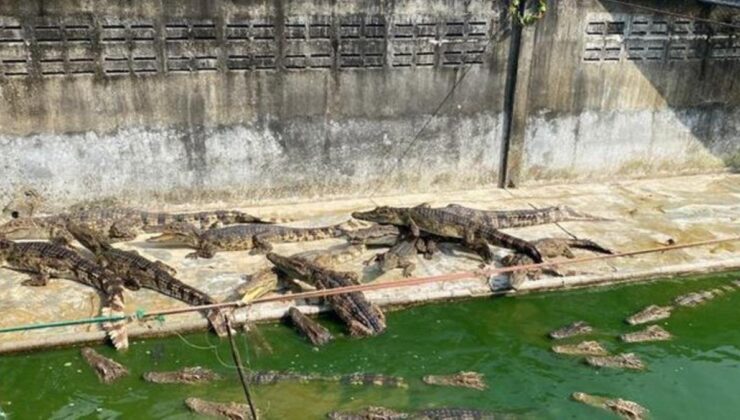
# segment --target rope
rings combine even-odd
[[[260,298],[250,302],[249,305],[261,303],[295,300],[301,300],[350,293],[418,285],[422,284],[449,281],[456,281],[499,274],[543,268],[552,268],[594,261],[599,261],[668,251],[740,241],[740,236],[730,238],[706,240],[611,254],[577,258],[561,261],[553,261],[508,267],[490,268],[477,271],[460,272],[427,277],[418,277],[380,283],[372,283],[284,295]],[[241,301],[234,301],[207,305],[185,307],[175,309],[156,311],[125,316],[101,317],[17,326],[0,329],[0,333],[12,332],[63,326],[125,320],[141,320],[162,317],[169,315],[229,307],[243,307],[248,305]]]
[[[227,315],[223,315],[227,330],[232,356],[236,365],[238,374],[246,397],[253,420],[259,420],[252,399],[241,361],[240,355],[237,349],[233,335],[231,321]]]

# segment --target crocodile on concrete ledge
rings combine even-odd
[[[449,204],[448,206],[440,208],[441,210],[465,217],[480,223],[496,229],[524,227],[569,221],[611,221],[611,219],[603,218],[580,212],[573,209],[567,206],[558,206],[535,209],[499,210],[482,210],[470,208],[455,204]]]
[[[2,262],[10,269],[30,274],[31,278],[22,283],[29,286],[45,286],[51,278],[61,278],[73,280],[96,289],[103,295],[103,301],[101,313],[104,316],[122,316],[125,310],[124,283],[123,279],[90,260],[84,258],[72,250],[58,245],[44,242],[25,242],[19,243],[0,238],[0,266]],[[128,348],[128,340],[124,320],[110,323],[105,323],[101,326],[107,333],[115,347],[120,350]]]
[[[187,223],[177,223],[166,226],[161,235],[148,239],[148,242],[159,243],[176,246],[186,246],[196,249],[196,252],[189,254],[187,258],[211,258],[219,251],[235,251],[252,250],[256,252],[266,252],[272,249],[271,243],[308,241],[340,237],[345,235],[345,229],[339,225],[310,228],[303,228],[264,224],[243,224],[212,229],[203,231]]]
[[[571,258],[575,258],[571,248],[577,248],[584,249],[603,254],[613,254],[612,250],[603,247],[592,241],[584,239],[556,238],[544,238],[531,242],[544,257],[551,258],[561,257]],[[544,273],[556,276],[562,276],[562,274],[554,268],[533,268],[533,269],[514,271],[509,274],[509,280],[510,286],[514,289],[519,288],[523,283],[529,279],[537,280]],[[521,253],[506,255],[502,260],[502,265],[509,267],[534,264],[534,260],[528,255]]]
[[[464,244],[481,255],[486,262],[492,262],[493,255],[488,247],[489,244],[513,249],[528,255],[536,262],[542,262],[542,256],[535,246],[528,242],[512,236],[466,217],[447,212],[441,209],[435,209],[425,206],[405,208],[381,206],[367,212],[355,212],[351,215],[357,219],[409,228],[413,237],[419,237],[424,232],[437,236],[455,239],[462,239]]]
[[[348,326],[351,336],[365,336],[381,334],[386,328],[385,317],[381,309],[368,301],[362,291],[342,294],[333,295],[326,298],[336,313]],[[328,269],[304,259],[296,257],[287,257],[268,252],[267,257],[279,270],[290,278],[295,278],[313,284],[322,289],[328,289],[354,285],[359,283],[356,273],[340,272]]]
[[[142,287],[150,289],[194,306],[213,304],[218,302],[203,292],[175,278],[176,270],[158,261],[151,261],[134,251],[126,251],[114,248],[95,232],[84,226],[68,224],[67,229],[73,237],[85,247],[95,254],[100,264],[124,280],[126,287],[132,290],[137,290]],[[213,329],[221,338],[228,334],[222,310],[217,309],[211,309],[206,315]]]
[[[413,273],[415,266],[414,260],[417,253],[423,253],[428,260],[432,255],[436,248],[434,240],[429,240],[420,237],[418,238],[407,238],[401,239],[386,252],[378,254],[365,264],[375,262],[382,273],[384,273],[397,268],[401,268],[404,277],[410,277]]]
[[[96,207],[88,209],[48,216],[28,217],[21,217],[13,219],[0,226],[0,236],[4,236],[10,239],[47,239],[69,241],[71,237],[65,228],[68,223],[85,226],[104,236],[109,241],[126,241],[134,239],[138,234],[158,232],[168,225],[174,223],[185,223],[204,229],[220,225],[226,225],[240,223],[268,223],[254,216],[238,211],[210,211],[194,213],[163,213],[151,212],[127,208],[114,208]]]

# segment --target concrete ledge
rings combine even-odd
[[[560,291],[593,286],[608,286],[649,281],[666,277],[685,276],[740,269],[740,257],[727,260],[697,264],[684,264],[609,275],[577,276],[541,280],[524,284],[519,292],[512,292],[504,287],[490,288],[488,280],[477,278],[421,285],[412,288],[407,286],[364,292],[370,301],[385,307],[499,295],[515,296],[519,294]],[[54,336],[46,338],[0,343],[0,354],[49,349],[49,348],[105,342],[106,338],[104,331],[95,331]],[[249,308],[235,311],[234,318],[237,324],[248,322],[275,321],[286,317],[289,307],[296,306],[304,313],[315,314],[330,311],[329,306],[309,305],[292,302],[271,302],[253,305]],[[129,324],[129,339],[159,337],[208,329],[208,324],[205,319],[181,321],[170,321],[176,314],[163,323],[152,321]]]
[[[609,248],[623,252],[657,247],[669,243],[681,244],[740,236],[740,175],[722,174],[621,182],[608,185],[589,184],[536,187],[513,190],[487,189],[451,193],[374,198],[378,205],[411,205],[427,202],[435,206],[453,202],[478,208],[505,209],[539,207],[560,204],[614,220],[610,222],[574,222],[506,230],[512,234],[528,240],[569,235],[593,240]],[[518,293],[535,293],[642,281],[665,277],[740,269],[740,242],[725,242],[706,246],[580,264],[569,267],[577,272],[566,278],[547,278],[525,284]],[[24,275],[0,269],[0,307],[4,309],[0,327],[5,327],[97,316],[100,299],[92,289],[66,280],[53,281],[43,289],[21,286]],[[263,256],[240,252],[224,252],[209,260],[189,260],[184,257],[191,250],[150,247],[142,238],[116,246],[136,250],[143,255],[175,267],[181,280],[210,294],[221,301],[238,298],[233,291],[243,283],[243,275],[256,272],[269,264]],[[492,278],[493,291],[487,279],[466,279],[454,282],[367,291],[370,300],[386,307],[411,305],[434,301],[512,293],[505,289],[506,277],[500,276]],[[353,199],[318,203],[278,205],[253,209],[233,203],[221,204],[220,208],[240,208],[265,216],[301,218],[297,225],[310,226],[325,225],[345,221],[352,210],[373,207],[375,202]],[[78,326],[0,334],[0,353],[4,353],[103,341],[105,335],[95,326]],[[440,253],[431,260],[416,258],[416,277],[476,271],[481,259],[461,248],[450,244],[440,244]],[[159,336],[205,329],[207,324],[201,314],[192,313],[168,317],[164,323],[130,324],[129,333],[132,338]],[[141,309],[147,312],[182,307],[183,303],[147,290],[126,293],[127,313]],[[369,251],[335,268],[360,273],[363,282],[389,282],[401,277],[400,269],[382,273],[361,263],[379,251]],[[236,312],[236,322],[276,320],[284,316],[291,302],[269,302]],[[344,245],[340,239],[293,244],[275,244],[275,251],[283,255]],[[308,314],[326,309],[299,302]],[[509,252],[495,247],[494,252],[500,257]]]

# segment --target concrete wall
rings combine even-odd
[[[306,1],[172,0],[156,1],[11,0],[0,2],[0,163],[0,201],[24,186],[34,186],[56,204],[116,197],[133,202],[235,199],[257,201],[405,191],[456,189],[474,185],[497,185],[503,139],[503,102],[509,52],[502,5],[486,1]],[[410,142],[465,73],[464,80],[415,142]]]
[[[698,173],[740,166],[740,9],[723,8],[692,1],[631,1],[639,6],[657,9],[670,13],[730,23],[731,27],[621,5],[608,0],[553,1],[544,21],[523,31],[518,65],[507,182],[515,185],[528,183],[591,180],[608,180],[659,174]]]
[[[628,8],[606,0],[552,0],[545,19],[520,33],[509,24],[504,1],[463,0],[351,1],[305,0],[128,0],[5,0],[0,7],[0,203],[25,187],[35,187],[55,205],[111,198],[151,207],[159,203],[228,200],[255,202],[403,192],[420,192],[494,186],[505,179],[510,185],[711,171],[740,166],[740,43],[738,29]],[[739,11],[690,1],[632,1],[640,5],[740,24]]]

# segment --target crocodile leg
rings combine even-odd
[[[410,277],[412,276],[416,266],[416,264],[411,261],[407,259],[400,259],[398,263],[399,268],[403,269],[402,273],[403,277]]]
[[[590,240],[584,239],[570,239],[565,242],[570,246],[576,248],[584,249],[599,253],[609,254],[613,254],[613,251],[598,244]]]
[[[273,247],[269,240],[272,237],[276,237],[274,235],[261,234],[263,235],[255,235],[252,239],[254,246],[250,253],[255,254],[259,254],[266,253],[272,251]]]
[[[50,276],[47,270],[41,270],[39,273],[30,274],[30,278],[22,282],[23,285],[32,287],[36,287],[47,286]]]
[[[195,252],[190,253],[186,255],[186,258],[191,259],[195,259],[200,258],[209,259],[214,257],[216,252],[215,247],[207,242],[201,242]]]

